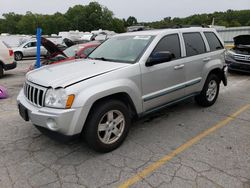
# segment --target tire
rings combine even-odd
[[[83,131],[83,135],[89,147],[95,150],[95,151],[104,153],[109,152],[115,149],[121,145],[125,139],[128,133],[131,121],[129,111],[126,105],[120,101],[116,100],[107,100],[98,103],[94,106],[89,115],[87,119],[86,124]]]
[[[228,73],[234,73],[234,71],[232,69],[228,68]]]
[[[1,65],[0,63],[0,78],[3,77],[4,72],[3,67],[2,63]]]
[[[50,58],[51,54],[47,51],[45,55],[44,56],[45,60],[46,59]]]
[[[221,81],[218,76],[214,74],[210,74],[207,79],[203,88],[203,89],[200,94],[195,97],[195,101],[201,106],[206,107],[208,107],[212,105],[216,102],[219,92],[219,88],[220,82]]]
[[[24,55],[20,52],[15,52],[14,55],[15,60],[18,61],[22,60],[23,56]]]

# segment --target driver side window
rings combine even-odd
[[[36,47],[36,42],[30,42],[23,47],[25,48]]]
[[[28,48],[31,47],[31,43],[29,43],[25,45],[24,48]]]
[[[178,34],[170,34],[172,35],[168,35],[162,38],[155,48],[152,54],[156,53],[157,52],[167,51],[173,54],[173,59],[179,59],[181,56],[181,51],[179,38]]]

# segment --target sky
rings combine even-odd
[[[115,17],[122,18],[127,18],[130,16],[135,16],[139,22],[157,21],[161,20],[166,17],[184,17],[189,16],[195,14],[207,13],[211,13],[215,11],[225,11],[229,9],[237,10],[250,9],[250,0],[170,0],[105,0],[95,0],[104,6],[105,6],[115,14]],[[34,13],[48,14],[52,14],[58,12],[65,13],[68,9],[68,8],[78,4],[87,5],[91,0],[27,0],[0,0],[0,16],[4,13],[13,12],[21,14],[25,14],[28,10]]]

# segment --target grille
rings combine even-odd
[[[250,56],[238,55],[234,55],[234,59],[239,61],[243,61],[250,62]]]
[[[44,88],[28,82],[25,82],[24,87],[24,93],[27,99],[33,104],[40,107],[44,106],[44,102],[45,96],[46,88]]]

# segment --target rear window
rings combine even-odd
[[[206,52],[205,44],[200,33],[196,32],[198,33],[185,33],[183,34],[186,50],[186,56],[192,56],[204,53]]]
[[[2,41],[2,42],[7,48],[11,48],[6,42]]]
[[[204,32],[206,38],[208,42],[210,49],[210,51],[215,51],[221,49],[223,49],[223,46],[220,41],[215,34],[216,33],[210,32]]]

